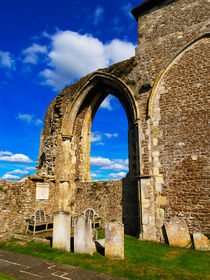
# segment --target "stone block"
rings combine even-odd
[[[169,222],[165,224],[165,227],[167,236],[169,243],[169,245],[187,248],[191,248],[192,244],[189,232],[187,225],[185,221],[177,217],[172,217]]]
[[[193,237],[195,249],[198,250],[203,250],[210,251],[210,242],[208,238],[202,234],[200,233],[193,233]]]
[[[114,222],[108,222],[110,223],[106,223],[105,230],[105,256],[112,258],[120,259],[124,259],[124,225],[120,223]]]
[[[53,230],[53,243],[52,247],[56,249],[62,249],[60,250],[70,251],[70,247],[71,227],[71,216],[69,212],[64,211],[61,211],[54,213]]]
[[[92,221],[84,216],[80,216],[74,219],[74,252],[88,254],[92,255],[93,253],[92,231]]]

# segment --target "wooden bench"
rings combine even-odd
[[[35,235],[35,233],[42,232],[46,231],[53,230],[53,220],[52,215],[46,215],[44,211],[45,210],[36,210],[34,214],[29,218],[26,219],[26,234],[29,232],[33,232],[33,235]]]

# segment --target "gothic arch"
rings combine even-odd
[[[181,57],[184,53],[184,52],[188,50],[201,41],[201,40],[210,38],[210,33],[206,33],[192,41],[187,44],[176,53],[172,58],[165,66],[161,72],[159,74],[157,79],[155,83],[152,91],[148,101],[148,117],[151,118],[152,116],[152,110],[155,97],[158,91],[158,87],[160,84],[163,78],[167,72]]]
[[[135,176],[139,174],[139,168],[140,164],[139,159],[139,147],[137,147],[138,131],[139,126],[138,123],[140,116],[138,106],[131,89],[121,80],[113,75],[101,72],[95,72],[81,89],[74,95],[73,99],[69,104],[63,119],[61,130],[61,136],[64,142],[69,139],[73,145],[74,149],[68,148],[67,149],[68,143],[63,143],[63,150],[62,154],[67,154],[68,158],[63,160],[65,164],[64,170],[67,176],[68,171],[72,173],[72,179],[78,179],[82,181],[90,180],[90,156],[91,134],[91,128],[94,117],[100,105],[107,95],[111,94],[118,98],[124,108],[127,116],[129,127],[128,135],[129,157],[129,174]]]
[[[84,102],[87,102],[87,97],[90,97],[89,103],[95,106],[94,110],[95,114],[97,110],[101,103],[109,93],[113,94],[115,96],[119,99],[123,106],[126,112],[128,118],[129,126],[130,127],[134,126],[133,125],[140,117],[138,106],[134,97],[134,93],[132,91],[122,80],[118,78],[113,75],[98,71],[93,74],[86,83],[75,95],[73,101],[69,105],[66,111],[63,122],[61,132],[64,135],[72,135],[73,126],[76,116],[82,105],[84,105]],[[101,91],[104,87],[104,91],[102,93]],[[96,94],[98,96],[96,99]]]

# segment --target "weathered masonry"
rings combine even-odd
[[[52,213],[61,209],[75,213],[81,213],[88,207],[92,208],[106,221],[116,220],[124,223],[126,232],[144,239],[163,241],[162,224],[177,215],[185,220],[191,233],[195,231],[209,233],[209,215],[210,211],[209,190],[209,141],[208,118],[209,73],[209,23],[207,11],[209,4],[207,0],[148,0],[131,11],[138,22],[138,44],[135,57],[111,66],[106,69],[101,69],[83,78],[79,81],[63,89],[51,103],[46,112],[44,128],[41,137],[40,153],[36,174],[30,177],[24,182],[11,183],[0,180],[0,198],[2,202],[0,216],[4,221],[10,235],[15,231],[22,231],[24,217],[31,215],[37,206]],[[129,155],[129,172],[124,180],[95,182],[90,179],[90,149],[91,127],[94,116],[101,103],[109,93],[117,97],[126,111],[129,125],[128,137]],[[37,200],[36,188],[42,184],[48,188],[49,194],[47,199]],[[6,229],[0,229],[1,238],[6,236]],[[10,197],[14,203],[9,204]]]

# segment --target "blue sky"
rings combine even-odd
[[[137,23],[130,13],[131,9],[143,2],[142,0],[92,1],[77,0],[73,1],[61,0],[27,1],[8,0],[1,3],[0,16],[0,34],[1,38],[0,45],[0,178],[17,180],[24,176],[34,174],[39,152],[40,140],[40,134],[43,127],[43,121],[46,110],[50,102],[64,86],[71,84],[83,76],[98,69],[128,58],[134,55],[137,42]],[[110,95],[102,104],[95,117],[92,128],[91,163],[91,173],[93,179],[116,179],[124,176],[127,171],[128,156],[127,147],[127,131],[128,127],[126,115],[119,101]]]

